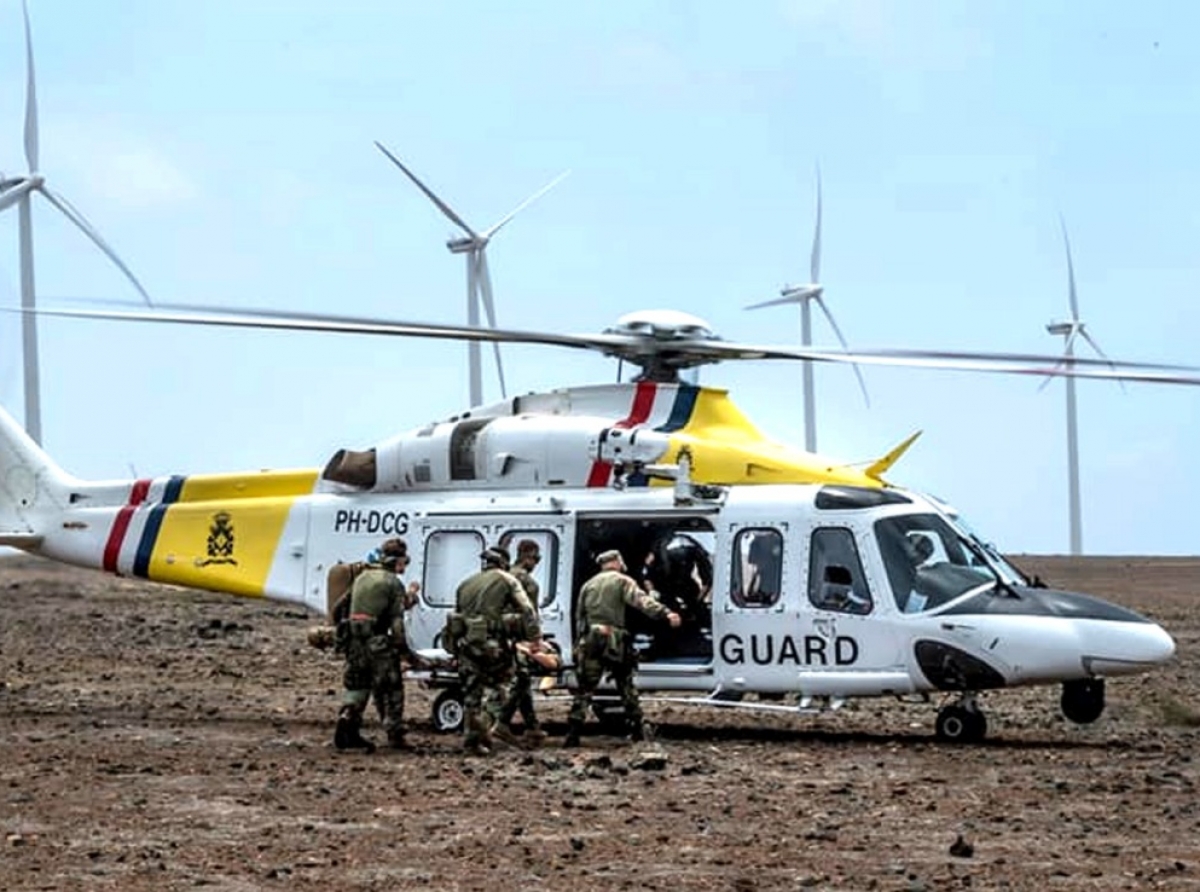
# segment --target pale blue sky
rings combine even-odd
[[[565,168],[573,174],[504,229],[488,249],[501,326],[595,332],[632,309],[670,306],[702,315],[726,338],[765,344],[798,341],[796,307],[744,312],[745,304],[774,297],[783,283],[807,280],[818,162],[825,190],[823,277],[828,302],[851,345],[1059,352],[1045,325],[1069,312],[1059,213],[1070,228],[1082,319],[1113,358],[1193,362],[1200,323],[1199,7],[1184,3],[1036,2],[481,3],[30,0],[39,86],[42,173],[103,232],[157,300],[348,313],[453,323],[465,321],[464,261],[443,247],[452,227],[373,147],[381,139],[470,222],[484,228]],[[441,343],[49,320],[42,324],[44,445],[75,475],[104,477],[319,465],[339,446],[359,447],[465,408],[466,348]],[[917,428],[926,432],[890,477],[953,502],[1007,552],[1065,552],[1068,543],[1064,387],[1015,377],[865,368],[871,407],[866,408],[851,370],[821,367],[817,374],[819,450],[850,461],[872,460]],[[1085,552],[1200,554],[1197,389],[1082,381],[1078,390]],[[120,276],[43,201],[35,212],[38,295],[45,306],[70,296],[136,298]],[[799,366],[761,363],[705,369],[769,435],[802,443]],[[19,0],[0,0],[0,171],[23,171],[24,54]],[[613,379],[609,361],[553,348],[505,348],[510,393]],[[20,418],[19,344],[15,318],[0,318],[0,401]],[[0,216],[0,303],[18,303],[16,213]],[[489,398],[499,396],[493,369],[484,368]],[[835,346],[822,320],[814,340]]]

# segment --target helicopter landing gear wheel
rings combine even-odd
[[[983,740],[986,735],[987,727],[986,718],[973,699],[964,699],[939,710],[935,726],[938,739],[945,742],[962,743],[974,743]]]
[[[434,699],[431,710],[433,727],[440,732],[456,732],[462,729],[465,712],[462,691],[457,688],[450,688],[443,691]]]
[[[1103,678],[1087,678],[1063,682],[1061,700],[1061,709],[1065,717],[1076,724],[1089,724],[1097,720],[1105,709],[1105,682]]]

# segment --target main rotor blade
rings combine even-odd
[[[484,239],[489,239],[521,211],[544,195],[570,174],[571,170],[566,170],[536,192],[527,198],[500,220],[482,234]]]
[[[630,340],[627,336],[602,334],[581,336],[503,329],[478,328],[469,326],[383,320],[322,314],[299,314],[284,311],[204,307],[194,305],[160,304],[151,312],[139,311],[37,308],[36,313],[41,316],[141,322],[184,324],[251,329],[287,330],[323,333],[359,334],[507,343],[527,343],[595,350],[619,349]],[[0,311],[13,312],[12,308],[0,307]]]
[[[135,275],[108,244],[96,229],[83,216],[79,211],[64,198],[42,185],[38,191],[83,232],[121,271],[141,295],[148,306],[153,309],[154,305],[145,289]]]
[[[824,314],[835,334],[839,342],[848,353],[849,347],[832,314],[826,305],[822,297],[818,295],[815,299],[820,309]],[[869,396],[866,387],[864,379],[858,364],[854,364],[853,368],[857,378],[867,406],[870,406]]]
[[[1045,390],[1054,379],[1055,376],[1051,375],[1047,375],[1039,385],[1037,389],[1039,393]],[[1056,364],[1055,368],[1059,368],[1066,367],[1067,361],[1066,355]]]
[[[377,148],[390,160],[442,211],[444,215],[466,232],[472,238],[478,240],[479,236],[469,225],[430,189],[392,153],[378,141],[374,141]]]
[[[496,317],[489,269],[485,249],[480,249],[479,254],[479,279],[480,293],[485,313],[489,327],[496,329]],[[493,342],[494,354],[502,397],[507,398],[506,385],[500,351],[500,342]]]
[[[24,148],[29,171],[34,174],[39,168],[39,147],[38,118],[36,94],[35,71],[30,19],[27,0],[22,0],[27,56],[27,87],[25,117]]]
[[[924,350],[889,348],[851,351],[747,345],[715,340],[665,340],[620,334],[570,335],[502,329],[490,329],[265,310],[229,309],[166,304],[150,312],[36,309],[38,315],[68,318],[82,318],[286,330],[540,344],[592,350],[631,361],[651,356],[673,367],[684,368],[722,360],[749,359],[805,360],[1042,376],[1103,378],[1200,386],[1200,367],[1142,362],[1108,362],[1075,357],[1058,369],[1062,357],[1031,354]]]
[[[1064,240],[1068,270],[1069,286],[1069,302],[1072,318],[1072,322],[1079,323],[1079,314],[1076,288],[1070,244],[1064,219],[1060,213],[1060,223]]]
[[[810,263],[810,282],[814,284],[820,283],[821,241],[822,223],[822,192],[819,164],[816,171],[817,197],[817,208],[815,228]]]

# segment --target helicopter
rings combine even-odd
[[[617,547],[630,567],[640,568],[660,541],[682,538],[704,550],[712,567],[711,586],[689,609],[680,633],[635,628],[640,690],[696,706],[805,713],[839,708],[852,698],[886,696],[927,702],[940,695],[934,732],[941,741],[978,742],[988,733],[980,698],[985,691],[1028,685],[1061,685],[1060,709],[1073,723],[1092,723],[1104,712],[1106,679],[1149,671],[1173,657],[1175,642],[1163,627],[1125,608],[1084,594],[1048,589],[1010,563],[946,502],[890,483],[885,476],[917,436],[913,435],[863,469],[766,439],[721,388],[687,383],[680,372],[715,362],[750,359],[807,360],[1200,385],[1200,368],[1037,355],[896,349],[857,351],[747,345],[723,340],[695,315],[669,310],[630,312],[600,334],[572,335],[270,311],[161,306],[147,312],[38,308],[39,316],[539,344],[600,352],[641,369],[633,381],[559,388],[474,407],[363,448],[339,448],[322,467],[89,482],[68,475],[0,408],[0,544],[71,564],[175,585],[294,603],[325,614],[329,569],[356,559],[387,537],[405,538],[421,594],[406,623],[410,646],[427,665],[409,675],[440,690],[433,703],[433,726],[450,731],[462,722],[462,695],[439,638],[459,581],[477,570],[484,549],[533,539],[544,556],[535,573],[544,635],[560,644],[564,660],[543,678],[543,690],[571,688],[572,596],[596,569],[596,555]],[[599,700],[598,718],[610,717],[611,707]]]

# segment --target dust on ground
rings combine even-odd
[[[1163,624],[1177,640],[1177,658],[1152,675],[1109,681],[1107,713],[1094,726],[1076,727],[1059,717],[1055,687],[987,694],[989,739],[981,745],[951,746],[933,741],[935,706],[866,699],[817,717],[648,705],[659,734],[652,744],[629,746],[593,730],[577,752],[560,749],[566,700],[546,697],[538,703],[553,735],[540,750],[503,749],[489,759],[463,758],[458,737],[436,733],[429,722],[430,693],[410,684],[407,703],[414,751],[340,755],[329,746],[341,679],[337,659],[306,646],[310,616],[289,606],[181,590],[20,558],[0,562],[0,884],[5,890],[261,890],[472,889],[703,890],[1200,889],[1200,809],[1196,756],[1200,722],[1200,558],[1027,558],[1017,562],[1061,588],[1090,592],[1138,610]]]

